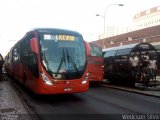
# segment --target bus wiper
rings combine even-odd
[[[69,63],[69,57],[70,59],[72,64],[77,72],[79,73],[79,71],[71,56],[68,55],[68,50],[66,50],[67,52],[67,58]]]
[[[47,64],[49,64],[46,57],[46,52],[44,52],[46,51],[42,52],[42,61],[44,66],[47,71],[51,71],[49,69],[49,65]]]
[[[48,72],[48,74],[52,76],[55,73],[49,68],[49,63],[48,63],[48,60],[46,59],[46,52],[44,51],[42,52],[42,61],[43,61],[43,64],[47,72]],[[56,73],[57,74],[57,73]],[[57,76],[57,75],[56,76]]]
[[[49,75],[53,76],[52,75],[53,73],[48,67],[47,73],[48,71]]]
[[[64,50],[63,48],[63,57],[62,55],[61,60],[57,70],[55,74],[55,76],[56,78],[62,66],[63,60],[65,62],[65,66],[66,64],[65,57]]]
[[[57,70],[55,74],[55,76],[56,78],[62,66],[63,60],[64,62],[64,57],[61,57],[61,60]]]

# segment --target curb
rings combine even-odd
[[[128,88],[123,86],[121,87],[121,86],[115,86],[115,85],[104,85],[104,84],[100,84],[101,86],[108,87],[108,88],[117,89],[117,90],[123,90],[123,91],[133,92],[134,93],[145,95],[147,96],[157,97],[157,98],[160,98],[160,91],[157,92],[157,91],[146,91],[146,92],[145,91],[141,91],[142,90],[134,89],[134,88]],[[156,94],[156,92],[159,94]],[[159,92],[159,93],[158,92]]]

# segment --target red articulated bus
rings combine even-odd
[[[103,62],[102,48],[98,45],[93,43],[89,43],[90,49],[90,56],[88,58],[88,62],[89,70],[88,70],[90,74],[89,79],[89,81],[101,81],[103,80],[104,70],[104,65],[103,67],[104,60]]]
[[[61,29],[43,28],[35,29],[27,33],[19,42],[14,45],[10,51],[8,60],[9,66],[9,75],[26,87],[30,89],[35,93],[40,94],[57,94],[74,93],[87,92],[89,85],[89,80],[88,82],[89,77],[87,60],[87,56],[90,52],[87,47],[86,43],[83,39],[82,35],[80,33],[68,30]]]

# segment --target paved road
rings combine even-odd
[[[28,107],[29,111],[32,111],[29,113],[33,113],[37,115],[38,119],[53,119],[54,116],[56,119],[61,118],[65,119],[69,116],[69,119],[77,119],[77,116],[80,120],[82,117],[87,119],[89,118],[94,120],[95,119],[99,120],[100,119],[122,119],[122,115],[125,114],[129,114],[148,115],[152,114],[157,115],[153,117],[160,119],[160,98],[142,95],[125,91],[118,90],[105,87],[101,86],[94,86],[90,87],[88,92],[80,94],[57,95],[45,95],[37,96],[24,89],[22,89],[19,85],[15,84],[14,83],[15,90],[18,91],[17,93]],[[136,116],[131,116],[134,117]]]

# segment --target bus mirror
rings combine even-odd
[[[86,52],[87,56],[90,56],[90,48],[89,43],[88,43],[85,41]]]
[[[32,38],[30,41],[31,51],[37,53],[38,55],[38,43],[36,38]]]

